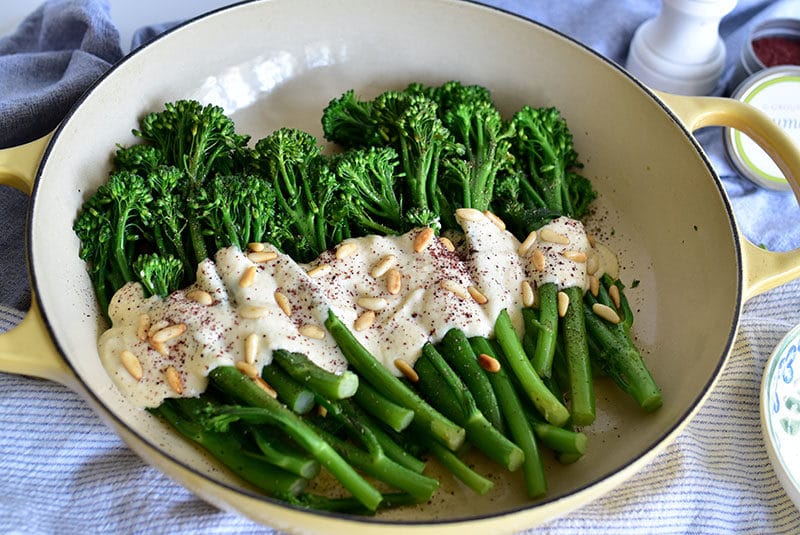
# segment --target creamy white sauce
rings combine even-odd
[[[527,256],[528,264],[528,271],[535,286],[547,283],[555,283],[560,291],[569,287],[581,287],[584,291],[588,288],[587,261],[592,252],[592,248],[582,223],[576,220],[565,217],[558,217],[538,230],[536,241]],[[538,250],[544,258],[543,268],[537,267],[534,252]],[[583,254],[585,258],[581,261],[570,259],[573,253]],[[564,244],[550,240],[548,235],[553,235],[557,238],[563,237]]]
[[[339,245],[352,248],[352,254],[337,257],[336,250],[327,251],[311,264],[300,264],[272,249],[278,257],[266,262],[255,262],[235,246],[224,249],[199,265],[195,285],[164,298],[143,296],[140,285],[128,284],[116,293],[108,310],[113,326],[100,337],[99,348],[104,365],[119,388],[132,403],[142,407],[155,407],[168,397],[197,395],[206,389],[208,372],[216,366],[234,364],[245,359],[245,339],[255,333],[259,341],[252,363],[258,370],[272,361],[272,350],[281,349],[304,353],[321,367],[340,374],[347,366],[344,356],[324,327],[329,308],[350,328],[358,340],[393,374],[401,375],[393,362],[399,357],[413,366],[425,342],[438,342],[451,328],[460,328],[468,336],[493,336],[494,320],[506,308],[518,332],[522,333],[522,281],[529,280],[535,285],[554,279],[560,287],[573,286],[587,287],[585,263],[567,261],[561,254],[564,248],[591,251],[581,224],[562,217],[547,226],[569,237],[570,245],[560,246],[538,239],[535,244],[548,259],[545,273],[531,268],[531,255],[520,256],[517,238],[474,210],[471,218],[457,217],[465,236],[453,252],[435,236],[419,253],[414,248],[421,228],[400,236],[369,236],[348,240]],[[169,325],[186,324],[186,332],[159,347],[137,333],[143,313],[149,318],[150,333]],[[362,298],[384,299],[369,329],[355,330],[355,322],[366,310]],[[391,268],[400,273],[400,290],[394,294],[389,291],[387,270],[377,274],[374,267],[391,255]],[[127,349],[141,363],[142,377],[137,381],[122,363],[121,355]],[[199,289],[211,294],[212,304],[199,304],[186,296]],[[165,376],[169,367],[176,369],[182,390],[179,395]],[[292,310],[289,316],[276,300],[276,291],[286,296]],[[307,326],[323,328],[321,339],[303,334]],[[252,284],[240,284],[247,271],[255,268]]]

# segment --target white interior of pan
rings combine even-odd
[[[42,169],[35,195],[31,229],[31,256],[37,294],[55,340],[80,379],[107,410],[146,441],[189,466],[235,485],[239,484],[214,468],[193,448],[145,414],[126,406],[101,366],[94,344],[102,327],[71,225],[81,204],[105,178],[115,143],[133,143],[131,131],[140,116],[180,97],[221,104],[234,117],[241,130],[257,139],[280,126],[298,127],[320,135],[319,117],[327,102],[351,87],[364,97],[417,80],[433,84],[453,79],[488,86],[506,114],[525,104],[559,107],[571,126],[587,174],[601,193],[595,220],[607,242],[620,253],[624,282],[641,281],[628,294],[637,313],[635,330],[645,357],[664,394],[664,407],[653,415],[642,415],[612,384],[598,382],[598,422],[584,431],[591,437],[588,455],[573,466],[561,467],[547,456],[550,491],[545,501],[573,493],[627,466],[656,445],[691,412],[717,372],[732,339],[739,308],[739,264],[734,226],[718,185],[692,143],[654,100],[614,67],[561,36],[504,13],[461,2],[414,0],[405,2],[362,0],[325,2],[278,0],[242,5],[192,23],[133,55],[96,86],[63,125]],[[527,504],[519,475],[494,477],[502,484],[486,498],[477,498],[446,479],[433,505],[389,515],[406,519],[459,518],[511,510]]]

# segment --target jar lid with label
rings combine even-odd
[[[731,97],[758,108],[784,129],[793,141],[800,147],[800,66],[788,65],[781,65],[761,70],[744,80],[733,93]],[[725,148],[731,163],[741,175],[766,188],[778,190],[787,190],[791,187],[778,167],[761,147],[740,131],[727,127],[724,131]]]

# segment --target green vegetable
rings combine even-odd
[[[331,373],[315,364],[305,355],[279,349],[273,352],[273,359],[281,368],[300,384],[305,385],[323,398],[333,400],[346,398],[354,395],[359,386],[358,378],[353,372],[346,370],[339,374]]]
[[[573,425],[578,426],[590,425],[595,420],[595,399],[588,348],[586,330],[583,314],[583,289],[578,287],[571,287],[564,290],[569,299],[569,305],[560,325],[564,333],[564,347],[566,358],[569,386],[570,410]]]

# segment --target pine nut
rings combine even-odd
[[[320,417],[324,418],[327,416],[328,412],[327,408],[325,406],[321,405],[317,405],[317,413]]]
[[[153,334],[151,338],[154,343],[163,343],[178,337],[188,330],[185,323],[180,323],[178,324],[173,324],[159,330]]]
[[[455,251],[455,247],[453,243],[449,238],[445,237],[440,237],[439,239],[441,244],[443,245],[445,249],[451,252]]]
[[[198,289],[193,289],[186,293],[186,297],[190,300],[202,305],[207,306],[212,304],[214,300],[210,293],[206,291]]]
[[[608,292],[611,299],[615,307],[619,309],[621,305],[621,297],[619,289],[616,284],[612,284],[609,288]]]
[[[532,286],[528,280],[523,280],[521,284],[521,293],[523,306],[527,308],[533,307],[535,303],[535,293]]]
[[[167,382],[170,387],[176,394],[181,395],[183,392],[183,387],[182,382],[180,376],[178,372],[173,366],[169,366],[165,371],[165,375]]]
[[[462,299],[467,299],[469,296],[468,291],[461,286],[458,282],[450,279],[446,279],[440,282],[440,287],[452,293],[458,297]]]
[[[497,373],[501,368],[500,362],[495,358],[491,356],[484,353],[478,354],[478,362],[481,367],[488,372],[493,373]]]
[[[586,254],[581,251],[571,250],[565,250],[560,254],[565,258],[574,262],[579,263],[583,263],[587,262],[587,258]]]
[[[502,231],[506,230],[506,225],[504,221],[499,217],[495,214],[487,210],[482,213],[487,218],[498,228]]]
[[[360,307],[369,310],[377,312],[383,310],[389,305],[389,301],[387,299],[380,297],[376,297],[365,296],[358,298],[356,304]]]
[[[592,311],[598,316],[603,319],[610,322],[610,323],[617,324],[621,321],[619,315],[612,308],[600,303],[595,303],[592,307]]]
[[[137,329],[137,338],[141,341],[146,341],[149,335],[149,331],[151,324],[151,320],[149,315],[145,313],[141,313],[138,318]]]
[[[394,364],[397,369],[408,379],[412,382],[415,383],[419,381],[419,377],[417,373],[409,363],[402,359],[399,358],[394,360]]]
[[[477,303],[481,305],[488,303],[488,298],[477,288],[474,286],[468,286],[467,290],[469,294],[473,299]]]
[[[394,268],[392,268],[387,271],[386,276],[386,282],[387,292],[391,295],[397,295],[401,291],[402,285],[402,277],[399,271]]]
[[[256,333],[252,333],[247,336],[244,342],[244,353],[245,361],[249,364],[254,364],[258,353],[259,337]]]
[[[258,375],[252,378],[253,382],[257,385],[275,400],[278,396],[276,391],[261,377]]]
[[[356,252],[358,247],[355,242],[345,242],[338,246],[336,250],[335,257],[337,259],[342,259],[346,258],[350,256]]]
[[[379,260],[371,269],[370,274],[373,278],[378,278],[382,276],[391,268],[395,265],[397,259],[395,255],[389,254]]]
[[[152,338],[153,334],[162,329],[170,325],[168,321],[162,319],[154,323],[151,323],[149,327],[147,332],[148,338]]]
[[[248,254],[247,256],[249,260],[255,263],[266,263],[274,260],[278,258],[278,254],[273,251],[255,251]]]
[[[286,295],[279,291],[274,291],[274,298],[277,305],[279,306],[286,316],[291,317],[293,313],[291,303]]]
[[[169,352],[167,347],[165,343],[161,342],[157,342],[150,340],[150,346],[155,350],[162,356],[168,356]]]
[[[374,324],[376,317],[375,311],[370,310],[366,310],[355,320],[354,325],[354,329],[357,331],[363,331],[368,329]]]
[[[426,227],[421,230],[414,238],[413,247],[414,252],[418,253],[425,249],[434,237],[434,231],[431,227]]]
[[[593,275],[589,277],[589,290],[594,297],[597,297],[599,293],[599,279]]]
[[[480,221],[486,216],[478,210],[469,208],[460,208],[455,211],[456,218],[468,221]]]
[[[312,278],[317,278],[322,276],[328,272],[332,267],[328,264],[321,264],[308,271],[307,275]]]
[[[600,259],[597,253],[592,252],[589,256],[587,260],[587,274],[594,275],[598,270],[600,266]]]
[[[257,268],[254,266],[250,266],[243,274],[240,279],[238,284],[240,288],[247,288],[252,286],[255,280],[257,272]]]
[[[558,315],[563,318],[566,315],[570,302],[569,296],[563,291],[559,291],[557,294],[557,303]]]
[[[518,254],[523,257],[528,255],[531,249],[534,245],[536,241],[537,237],[537,231],[531,231],[525,239],[520,245],[518,250]]]
[[[258,242],[250,242],[252,243],[248,243],[247,248],[250,252],[260,252],[264,251],[266,247],[264,243]]]
[[[135,381],[140,381],[143,376],[143,371],[140,360],[129,350],[123,350],[120,355],[121,363]]]
[[[301,326],[298,330],[298,332],[305,337],[314,339],[321,340],[325,338],[325,331],[320,327],[316,325],[310,324]]]
[[[570,244],[570,240],[567,236],[554,231],[549,228],[544,228],[539,231],[539,236],[541,240],[553,243],[559,244],[566,245]]]
[[[239,314],[242,318],[249,319],[257,319],[265,317],[269,314],[269,307],[263,306],[243,306],[239,308]]]
[[[587,232],[586,235],[590,247],[594,248],[596,245],[596,240],[593,234]]]
[[[253,364],[242,361],[238,361],[235,363],[235,367],[244,374],[251,378],[254,378],[259,376],[258,370]]]
[[[539,272],[544,272],[545,268],[545,259],[544,255],[540,249],[536,248],[533,251],[531,258],[534,268]]]

